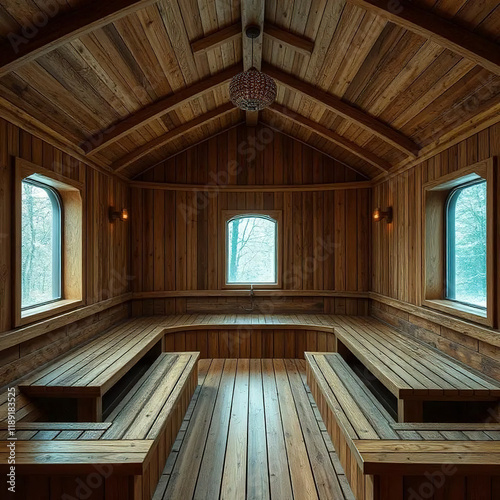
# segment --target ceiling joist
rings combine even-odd
[[[304,81],[298,79],[294,76],[284,72],[269,64],[263,64],[262,70],[277,81],[294,91],[299,92],[320,105],[327,108],[336,114],[354,123],[378,137],[414,159],[418,154],[420,148],[412,140],[371,115],[345,102],[333,95],[323,91]]]
[[[266,22],[264,28],[264,37],[269,38],[283,44],[292,49],[308,57],[311,55],[314,49],[314,42],[304,37],[282,29],[270,23]]]
[[[421,9],[404,0],[400,0],[396,9],[386,0],[349,0],[350,2],[387,19],[396,24],[425,38],[429,39],[447,49],[471,61],[493,73],[500,76],[500,46],[466,29],[432,13]]]
[[[169,131],[163,135],[145,144],[139,148],[131,152],[113,163],[112,167],[116,172],[120,172],[140,159],[172,141],[189,131],[195,128],[206,124],[215,119],[220,118],[225,115],[237,110],[232,103],[227,103],[223,105],[195,118],[195,119],[185,123],[178,127]]]
[[[324,126],[292,111],[284,106],[275,103],[268,108],[274,112],[291,120],[312,132],[332,142],[338,146],[362,159],[386,174],[391,167],[390,163],[383,159],[378,157],[366,149],[352,142]]]
[[[121,121],[95,134],[80,147],[85,150],[87,154],[94,154],[117,141],[137,129],[156,119],[182,105],[198,97],[204,93],[214,89],[229,81],[230,79],[241,71],[241,65],[235,65],[215,75],[209,77],[159,100],[148,106],[139,110]]]
[[[7,36],[7,40],[0,48],[0,77],[16,70],[23,65],[54,50],[76,38],[120,19],[157,2],[157,0],[97,0],[75,10],[58,15],[52,18],[47,13],[47,23],[43,27],[34,28],[35,32],[33,36],[28,36],[22,32],[16,34],[12,33]]]
[[[194,55],[203,54],[209,51],[231,42],[241,37],[242,23],[238,22],[195,41],[191,44],[191,48]],[[266,22],[264,26],[264,38],[272,39],[306,56],[310,56],[314,48],[314,42],[304,37],[282,29],[273,24]]]
[[[191,49],[194,55],[203,54],[210,50],[212,50],[241,37],[242,26],[240,21],[238,22],[195,41],[191,43]]]

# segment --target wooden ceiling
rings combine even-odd
[[[496,119],[500,114],[500,5],[497,0],[421,0],[388,2],[384,0],[123,0],[5,0],[0,3],[0,109],[17,115],[74,147],[91,161],[131,178],[193,144],[245,121],[250,124],[260,121],[316,147],[371,178],[418,157],[458,129],[477,126],[480,121]],[[250,65],[248,40],[242,36],[242,27],[252,23],[264,24],[264,35],[258,38],[253,63],[278,81],[277,103],[257,116],[247,116],[229,103],[228,83],[232,76]]]

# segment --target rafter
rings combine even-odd
[[[265,0],[254,0],[250,2],[241,2],[242,39],[243,57],[244,72],[254,66],[257,70],[261,70],[262,58],[262,47],[265,9]],[[260,27],[261,32],[259,36],[252,41],[245,33],[246,28],[251,25],[255,25]],[[259,113],[246,111],[246,122],[248,126],[255,126],[258,121]]]
[[[338,146],[362,159],[383,172],[387,172],[391,167],[390,163],[378,157],[369,151],[354,143],[324,126],[292,111],[284,106],[275,103],[268,108],[274,112],[291,120],[312,132],[334,143]]]
[[[267,74],[285,86],[304,95],[311,100],[327,108],[336,114],[354,123],[378,137],[414,159],[418,154],[419,148],[412,140],[378,119],[330,94],[321,90],[306,82],[298,79],[294,76],[284,72],[269,64],[263,64],[262,70]]]
[[[225,115],[236,110],[232,103],[227,103],[193,119],[176,128],[171,130],[159,137],[147,143],[116,161],[111,167],[118,173],[148,154],[156,150],[189,131],[192,129],[208,123],[215,119],[220,118]]]
[[[191,45],[192,54],[201,54],[214,49],[241,37],[241,22],[238,22],[195,41]]]
[[[472,61],[478,65],[497,75],[500,75],[500,46],[466,29],[432,13],[421,9],[404,0],[399,0],[395,9],[388,0],[348,0],[352,3],[383,17],[396,24],[425,38],[429,39],[459,55]]]
[[[314,42],[304,37],[282,29],[277,26],[270,23],[266,22],[264,28],[264,37],[273,39],[306,56],[310,56],[314,49]]]
[[[94,154],[122,138],[128,134],[180,106],[190,101],[206,92],[214,89],[229,81],[234,76],[241,71],[241,65],[235,65],[217,74],[200,81],[175,93],[163,98],[140,110],[108,128],[97,133],[82,144],[81,147],[89,154]]]
[[[194,55],[203,54],[209,51],[231,42],[240,37],[241,37],[242,23],[238,22],[197,40],[191,43],[191,49]],[[273,24],[266,22],[264,26],[264,38],[275,40],[300,53],[306,56],[310,56],[314,48],[314,42],[300,35],[295,34],[288,31],[284,30]]]
[[[74,39],[108,24],[157,2],[157,0],[98,0],[72,11],[58,15],[48,20],[46,25],[40,28],[33,27],[29,30],[24,30],[19,33],[12,33],[7,36],[7,41],[0,46],[0,77],[45,54],[56,49]],[[49,18],[49,14],[45,15]]]

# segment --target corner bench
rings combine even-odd
[[[500,401],[500,382],[480,373],[456,360],[376,320],[369,318],[335,317],[336,351],[347,357],[353,355],[397,398],[399,422],[421,422],[423,418],[424,402],[487,401],[496,402]]]
[[[102,398],[124,374],[142,357],[156,345],[159,344],[158,352],[162,351],[163,332],[158,327],[158,322],[153,318],[140,318],[117,326],[86,344],[76,348],[21,382],[18,387],[22,393],[35,398],[67,398],[76,399],[78,420],[82,422],[91,421],[98,422],[102,420]]]
[[[20,488],[16,496],[21,500],[31,500],[35,491],[47,498],[60,499],[65,493],[70,498],[78,498],[75,492],[85,474],[97,474],[93,494],[102,499],[139,500],[151,499],[198,382],[197,365],[199,353],[182,353],[176,354],[162,353],[109,416],[109,422],[99,423],[66,423],[20,422],[18,438],[23,440],[16,441],[16,467]],[[8,431],[0,431],[0,450],[6,450]],[[2,473],[7,471],[7,453],[0,453],[0,469]],[[53,491],[57,492],[57,496],[51,496]]]
[[[491,500],[497,499],[500,491],[500,424],[397,423],[339,354],[306,353],[306,365],[307,381],[332,440],[353,492],[357,500],[410,500],[416,498],[438,498],[444,500],[465,500],[466,489],[477,488],[481,495],[476,498]],[[439,475],[440,486],[429,485],[436,490],[436,495],[426,496],[429,488],[427,474]],[[462,498],[451,486],[457,481],[461,482]]]

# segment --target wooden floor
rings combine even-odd
[[[154,500],[173,499],[270,499],[275,500],[354,499],[348,483],[305,380],[305,360],[257,359],[215,359],[199,361],[199,385],[196,391],[154,496]]]

